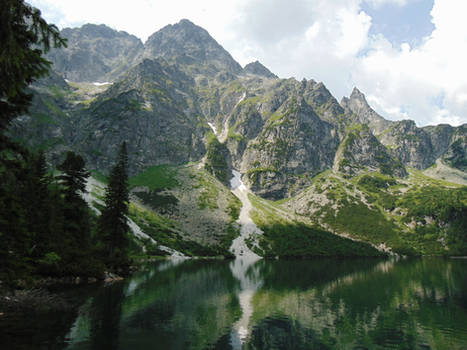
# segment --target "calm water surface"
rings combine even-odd
[[[55,315],[29,315],[24,320],[24,335],[17,331],[3,332],[3,341],[9,343],[3,349],[185,349],[461,349],[467,349],[467,259],[426,258],[395,261],[366,259],[358,260],[258,261],[254,263],[213,261],[186,261],[162,262],[148,267],[123,283],[82,291],[82,303],[78,313]]]

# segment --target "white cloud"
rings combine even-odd
[[[161,1],[157,0],[134,0],[130,1],[112,0],[29,0],[28,2],[42,10],[47,19],[61,28],[81,25],[86,23],[105,24],[113,28],[126,31],[139,37],[144,41],[147,37],[167,24],[175,23],[186,17],[211,32],[215,36],[228,37],[225,24],[230,22],[236,7],[242,0],[223,2],[215,0],[200,0],[196,1],[182,0]]]
[[[364,2],[376,8],[386,4],[404,6],[416,0],[291,0],[286,2],[281,0],[233,0],[229,1],[207,0],[174,0],[170,1],[140,0],[127,1],[107,0],[29,0],[32,4],[40,8],[48,20],[62,27],[87,23],[104,23],[114,28],[134,34],[143,39],[162,27],[186,18],[203,27],[242,64],[258,59],[280,77],[312,78],[323,82],[338,99],[349,94],[354,85],[366,93],[371,104],[382,115],[391,119],[410,118],[416,120],[418,125],[443,122],[458,124],[467,122],[467,79],[464,72],[467,59],[467,23],[463,18],[467,10],[467,2],[455,0],[435,0],[431,14],[435,30],[419,46],[413,47],[405,43],[396,47],[381,35],[373,36],[369,34],[372,20],[361,8]]]
[[[394,107],[406,106],[406,111],[409,117],[415,119],[421,125],[445,122],[457,124],[467,121],[467,80],[464,74],[467,57],[467,26],[462,15],[467,9],[467,4],[462,5],[457,1],[436,1],[431,14],[435,28],[432,34],[418,48],[411,48],[405,43],[400,48],[394,47],[382,37],[375,37],[369,46],[370,50],[367,55],[359,60],[357,66],[352,75],[353,81],[363,90],[379,97],[382,102],[374,106],[378,111],[393,118],[397,119],[403,116],[389,111]]]
[[[390,4],[392,5],[403,6],[407,5],[407,3],[417,1],[419,0],[365,0],[365,2],[374,7],[377,8],[383,5]]]

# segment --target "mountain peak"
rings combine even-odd
[[[242,68],[222,46],[203,28],[186,19],[183,19],[175,24],[166,26],[150,36],[145,44],[144,58],[155,58],[162,57],[170,61],[174,60],[181,65],[195,67],[198,71],[214,75],[221,71],[227,71],[234,74],[241,74]]]
[[[362,102],[368,105],[365,95],[356,87],[354,87],[350,96],[350,100],[357,100]]]
[[[376,135],[378,135],[391,125],[392,122],[385,119],[375,112],[370,106],[367,101],[365,96],[358,88],[354,87],[351,94],[349,98],[343,97],[341,102],[341,106],[352,114],[356,116],[355,122],[369,125],[372,132]]]
[[[143,45],[140,39],[123,31],[118,31],[103,24],[92,24],[88,23],[78,28],[65,28],[60,32],[61,36],[68,40],[67,48],[54,49],[50,50],[47,55],[46,58],[54,63],[53,69],[67,79],[72,81],[81,82],[112,81],[123,72],[131,67],[137,60],[140,52],[142,51]]]
[[[183,18],[185,19],[181,19],[177,24],[179,25],[188,26],[193,26],[195,27],[202,28],[196,25],[191,21],[189,19]]]
[[[249,63],[245,66],[243,70],[244,72],[261,76],[268,78],[279,78],[274,74],[267,68],[257,60],[256,61]]]

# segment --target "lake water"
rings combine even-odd
[[[81,291],[82,304],[78,312],[56,315],[28,315],[24,320],[24,331],[3,332],[3,341],[9,343],[3,349],[180,349],[461,349],[467,349],[467,259],[424,258],[395,261],[371,259],[326,259],[298,261],[221,261],[181,260],[154,264],[123,282],[106,287],[92,287]]]

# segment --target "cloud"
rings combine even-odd
[[[467,26],[462,15],[467,9],[467,4],[461,5],[456,1],[435,1],[431,14],[435,28],[419,47],[410,48],[407,43],[395,48],[383,37],[375,37],[369,44],[369,51],[365,56],[360,58],[352,74],[352,80],[361,88],[377,98],[375,108],[383,114],[393,119],[398,119],[402,116],[407,116],[416,119],[419,125],[442,123],[460,124],[467,121],[467,80],[463,74],[467,60]],[[405,115],[398,114],[393,107],[397,107],[401,110],[400,106],[404,106]]]
[[[104,23],[118,30],[124,30],[145,40],[149,35],[166,25],[187,18],[204,28],[243,65],[257,59],[281,77],[311,78],[323,82],[338,99],[350,93],[354,85],[367,94],[368,100],[378,113],[391,119],[412,118],[420,125],[444,122],[458,125],[467,122],[467,80],[463,74],[467,60],[467,23],[463,18],[467,10],[467,3],[456,0],[435,0],[431,14],[434,30],[430,35],[420,38],[413,47],[406,43],[393,43],[381,34],[374,34],[370,28],[379,25],[363,8],[365,4],[374,8],[371,12],[384,10],[388,5],[402,7],[422,0],[293,0],[287,2],[280,0],[234,0],[223,2],[216,0],[173,0],[169,2],[150,0],[117,1],[103,0],[30,0],[30,3],[41,9],[48,20],[62,27],[87,23]],[[406,13],[409,19],[418,14]]]
[[[360,0],[341,0],[335,1],[315,0],[304,2],[298,2],[294,7],[292,2],[283,3],[285,7],[289,6],[288,13],[297,13],[296,17],[282,15],[287,10],[279,8],[274,16],[269,15],[271,10],[260,7],[261,11],[251,11],[251,5],[243,9],[246,13],[242,16],[243,23],[257,23],[266,30],[281,21],[281,26],[289,29],[274,31],[273,38],[265,44],[261,34],[248,35],[249,26],[241,25],[240,34],[229,48],[235,57],[243,63],[253,60],[257,58],[281,77],[311,78],[324,82],[333,93],[341,97],[352,89],[352,84],[346,80],[359,53],[367,46],[368,32],[371,25],[371,19],[359,8]]]
[[[131,2],[118,0],[29,0],[29,3],[41,9],[46,19],[62,28],[70,26],[79,26],[86,23],[105,24],[115,29],[126,31],[139,37],[144,41],[147,37],[167,24],[175,23],[184,18],[189,19],[211,32],[213,36],[229,37],[224,25],[232,20],[232,16],[239,1],[227,2],[222,2],[214,0],[200,0],[196,1],[182,0],[161,1],[147,0],[132,0]]]
[[[369,5],[377,8],[381,6],[391,4],[389,5],[405,6],[408,2],[412,1],[413,2],[418,0],[365,0],[365,2],[369,4]]]

